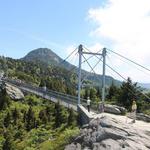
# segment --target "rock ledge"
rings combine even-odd
[[[149,131],[139,130],[136,128],[131,124],[123,123],[115,119],[108,116],[103,116],[103,117],[91,120],[89,124],[84,128],[81,129],[80,135],[77,136],[71,144],[66,146],[64,150],[123,150],[121,149],[130,150],[149,150],[150,148],[150,133]]]

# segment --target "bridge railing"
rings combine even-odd
[[[44,88],[31,85],[32,84],[28,84],[14,80],[9,79],[5,79],[5,81],[15,85],[21,88],[21,87],[24,88],[25,88],[31,91],[31,92],[33,91],[39,93],[41,93],[43,97],[48,96],[54,98],[56,98],[58,100],[63,101],[69,104],[77,105],[78,97],[74,96],[59,92],[48,89],[44,90]],[[82,105],[85,107],[87,107],[87,100],[82,98],[80,100]],[[96,111],[97,111],[97,106],[99,106],[95,103],[91,102],[91,108]]]

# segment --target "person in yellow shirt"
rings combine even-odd
[[[133,120],[132,123],[135,123],[136,118],[136,114],[137,108],[136,102],[137,101],[133,100],[131,109],[132,109],[133,116]]]

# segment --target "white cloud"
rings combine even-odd
[[[108,43],[110,47],[110,43],[113,50],[126,56],[149,68],[150,68],[150,58],[149,60],[150,54],[150,0],[107,0],[104,6],[94,9],[96,8],[91,8],[88,13],[88,17],[90,21],[93,21],[96,25],[95,29],[93,29],[90,33],[90,35],[99,37],[101,39],[105,39],[110,42]],[[145,76],[144,72],[143,75],[139,75],[140,72],[135,69],[130,67],[130,74],[129,74],[134,81],[146,82],[150,82],[150,76]],[[126,74],[126,77],[129,71],[128,67],[124,68],[124,66],[120,63],[119,67],[120,66],[119,70],[123,73],[121,74]],[[116,60],[112,58],[113,63],[117,63],[117,61]]]

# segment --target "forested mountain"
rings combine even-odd
[[[68,71],[62,67],[55,67],[51,65],[45,65],[45,64],[38,61],[36,62],[27,62],[23,60],[17,60],[10,58],[8,58],[0,57],[0,69],[4,71],[6,76],[10,78],[23,80],[22,81],[22,82],[26,82],[32,84],[34,84],[38,86],[45,86],[45,85],[50,89],[55,90],[59,92],[67,93],[73,95],[75,95],[76,89],[76,84],[77,82],[76,75]]]
[[[24,57],[20,59],[28,62],[40,62],[46,65],[52,65],[56,66],[63,67],[66,69],[70,69],[74,67],[74,66],[69,63],[65,61],[64,62],[62,58],[61,58],[51,50],[47,48],[40,48],[36,49],[28,53],[25,57]]]
[[[38,48],[40,49],[36,49],[30,52],[24,57],[20,60],[23,60],[29,62],[36,62],[34,63],[41,62],[43,64],[48,65],[46,66],[50,65],[54,66],[61,67],[69,71],[71,70],[72,72],[77,73],[77,67],[73,65],[66,61],[62,61],[64,60],[61,58],[51,50],[46,48]],[[88,84],[92,82],[92,85],[94,84],[96,86],[101,86],[102,84],[102,76],[97,74],[96,75],[93,73],[88,72],[84,70],[82,70],[82,77],[83,77],[87,76],[86,80],[92,81],[90,82],[88,82]],[[107,76],[106,77],[106,85],[109,86],[112,84],[112,80],[116,86],[121,85],[121,82],[112,78],[113,77]],[[85,81],[84,83],[86,83]]]

